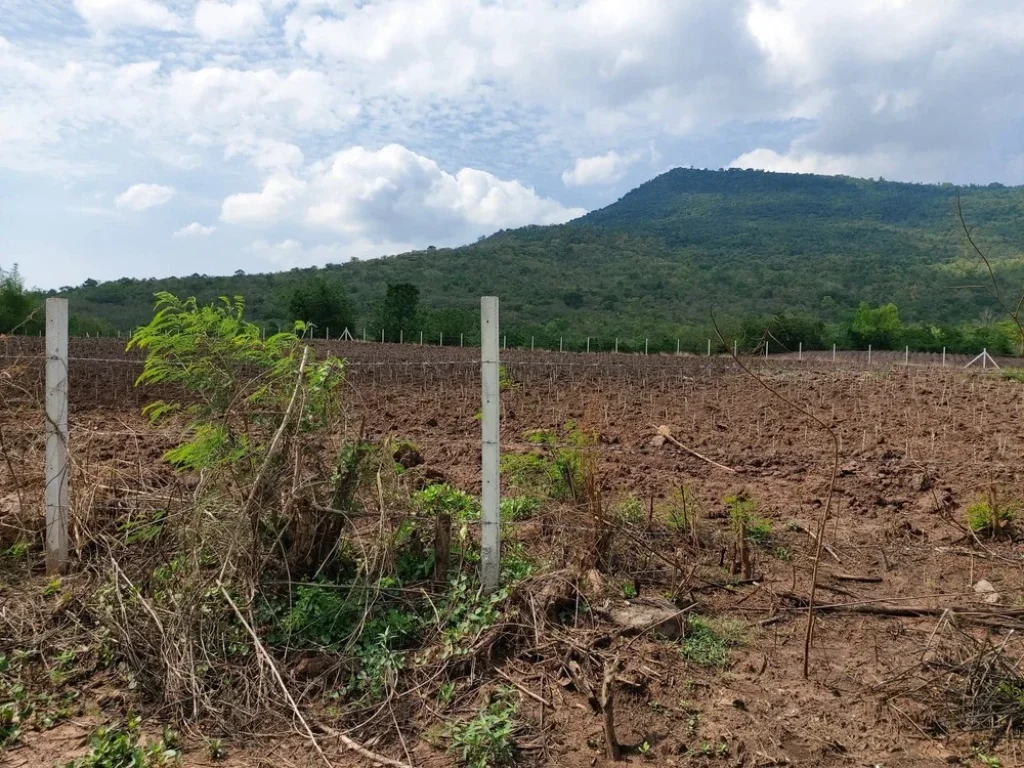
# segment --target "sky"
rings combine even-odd
[[[0,0],[0,268],[17,264],[30,287],[55,288],[94,279],[272,271],[465,243],[503,228],[564,222],[613,202],[638,184],[672,167],[738,167],[952,183],[1024,183],[1024,3],[1015,0],[233,0]]]

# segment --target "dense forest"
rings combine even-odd
[[[505,230],[471,245],[273,274],[198,275],[162,280],[125,279],[64,289],[81,327],[127,330],[148,320],[158,290],[211,302],[219,296],[243,295],[252,318],[271,327],[297,319],[324,318],[320,326],[350,325],[353,334],[411,339],[476,335],[479,296],[497,294],[502,300],[502,325],[511,343],[557,346],[559,336],[577,349],[589,335],[595,348],[609,347],[617,336],[625,349],[651,339],[656,349],[682,342],[687,349],[702,349],[713,332],[712,315],[729,336],[741,333],[753,342],[772,322],[777,345],[803,340],[805,346],[862,344],[966,347],[983,344],[1009,352],[1016,340],[985,286],[989,278],[968,246],[955,208],[960,194],[964,215],[991,260],[1003,291],[1019,296],[1024,279],[1024,187],[932,185],[757,171],[674,169],[634,189],[617,202],[564,225]],[[872,316],[889,327],[874,337],[867,323]]]

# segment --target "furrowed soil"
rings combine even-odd
[[[894,682],[923,659],[945,628],[944,610],[1018,611],[1024,604],[1023,551],[1013,536],[974,535],[966,525],[966,508],[979,499],[1004,499],[1009,506],[1024,497],[1024,385],[991,372],[887,363],[870,369],[825,363],[747,361],[750,375],[727,358],[562,354],[510,350],[502,353],[506,381],[501,402],[502,454],[535,452],[529,431],[575,425],[596,435],[597,475],[609,500],[636,497],[645,515],[656,516],[686,487],[699,503],[701,528],[710,533],[700,557],[705,578],[689,591],[701,614],[726,623],[733,640],[728,660],[708,666],[650,632],[621,647],[614,725],[627,762],[654,765],[771,766],[1020,765],[1018,736],[954,728],[935,713],[927,696],[895,694]],[[480,489],[479,350],[372,344],[316,343],[349,360],[347,398],[351,432],[413,442],[430,474],[475,495]],[[141,365],[114,340],[72,341],[70,371],[72,453],[106,487],[112,477],[131,474],[154,486],[172,482],[174,473],[160,458],[178,437],[172,429],[151,427],[139,412],[156,395],[133,388]],[[24,505],[38,504],[43,481],[42,348],[34,339],[0,342],[5,411],[0,415],[4,457],[0,472],[0,544],[41,535],[42,511],[34,530],[26,530]],[[518,754],[525,764],[576,767],[613,764],[604,754],[603,717],[571,681],[533,673],[529,656],[494,661],[523,690],[519,711],[536,735]],[[52,731],[27,733],[0,761],[11,766],[51,765],[81,753],[88,730],[106,717],[98,705]],[[752,547],[752,577],[729,578],[731,524],[724,499],[738,493],[756,501],[757,516],[771,524],[764,543]],[[669,540],[643,569],[604,575],[610,602],[658,597],[665,591],[663,559],[687,556]],[[315,764],[319,759],[299,736],[267,742],[241,736],[231,745],[230,764]],[[803,674],[806,610],[816,546],[813,534],[826,507],[833,470],[837,474],[818,575],[816,620],[806,679]],[[453,758],[414,733],[430,722],[425,712],[409,725],[407,748],[416,765],[452,766]],[[1014,659],[1024,655],[1020,632],[990,623],[960,625],[967,634],[1000,645]],[[578,521],[543,520],[555,548],[581,537]],[[335,765],[362,765],[327,735],[322,741]],[[83,685],[91,702],[119,684],[110,677]],[[680,444],[722,467],[699,458],[657,434],[663,425]],[[0,634],[7,653],[19,643],[7,625]],[[213,764],[200,750],[186,754],[186,764]],[[877,615],[878,606],[918,615]],[[535,522],[514,533],[529,542]],[[403,749],[378,747],[397,759]],[[708,578],[719,563],[723,579]],[[13,598],[9,582],[0,600]]]

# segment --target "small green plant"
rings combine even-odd
[[[441,514],[448,513],[454,520],[463,521],[472,521],[480,518],[480,509],[479,504],[475,498],[464,492],[447,484],[434,484],[414,493],[412,497],[413,506],[422,514],[431,517]]]
[[[531,518],[541,506],[541,500],[534,496],[526,495],[502,497],[500,504],[500,515],[503,522],[518,522]]]
[[[757,504],[755,500],[742,493],[726,497],[724,501],[734,526],[739,531],[743,531],[747,540],[756,545],[764,545],[770,541],[772,529],[771,522],[757,516]]]
[[[1016,503],[1002,503],[991,494],[986,498],[979,498],[968,506],[966,512],[966,521],[971,530],[977,533],[988,533],[994,536],[1006,531],[1012,525],[1019,515],[1020,505]]]
[[[618,519],[632,525],[637,525],[643,523],[646,515],[643,502],[636,495],[629,494],[613,508],[613,512]]]
[[[469,768],[498,768],[515,764],[515,752],[513,736],[517,726],[516,719],[517,708],[510,689],[499,689],[473,719],[454,722],[445,731],[450,743],[449,751],[455,755],[460,764]]]
[[[452,681],[447,681],[440,686],[437,697],[440,704],[447,707],[454,699],[456,691],[456,684]]]
[[[221,739],[210,739],[207,744],[207,753],[211,760],[216,761],[220,761],[226,759],[228,755],[228,752]]]
[[[61,578],[58,576],[51,579],[42,590],[42,596],[45,598],[50,598],[54,597],[60,593],[62,587]]]
[[[14,744],[19,740],[21,733],[21,716],[19,708],[16,703],[11,702],[0,705],[0,748],[8,747]]]
[[[1002,764],[999,758],[983,754],[979,752],[976,756],[976,758],[980,764],[986,768],[1001,768]]]
[[[520,581],[530,576],[534,570],[534,563],[528,558],[522,542],[503,542],[503,551],[501,559],[502,582],[507,584]]]
[[[475,639],[481,632],[495,623],[500,615],[499,606],[508,596],[507,589],[500,589],[490,595],[483,594],[478,583],[466,574],[462,573],[457,575],[451,583],[442,620],[442,633],[445,643],[445,655],[456,655],[463,652],[461,647],[464,641]]]
[[[645,740],[640,745],[637,749],[640,755],[645,758],[650,758],[652,755],[652,746],[649,741]]]
[[[698,518],[700,510],[700,503],[694,491],[688,486],[684,486],[674,492],[669,501],[666,518],[667,525],[677,532],[689,536],[695,542],[698,538]]]
[[[739,627],[731,622],[711,620],[701,616],[691,615],[687,622],[686,632],[679,651],[685,659],[700,666],[712,668],[726,666],[731,658],[731,648],[741,644],[742,633]]]
[[[64,768],[162,768],[176,763],[180,753],[160,740],[144,746],[140,744],[140,720],[130,717],[126,725],[97,729],[90,739],[90,750],[88,754],[65,764]]]
[[[499,388],[501,392],[512,391],[520,388],[522,385],[512,379],[505,365],[501,364],[499,367]]]
[[[789,548],[782,546],[777,546],[774,551],[774,554],[777,559],[784,562],[790,562],[793,558],[792,552]]]
[[[21,560],[26,558],[31,550],[31,543],[24,540],[18,540],[3,552],[4,557],[14,560]]]
[[[622,583],[622,591],[625,599],[635,599],[638,593],[635,585],[632,581],[627,581]]]
[[[288,641],[301,645],[337,648],[347,642],[361,614],[360,609],[344,590],[328,585],[303,585],[296,589],[296,597],[292,606],[280,621],[280,627]]]
[[[560,501],[580,502],[584,499],[586,491],[586,466],[585,455],[588,449],[596,443],[596,436],[577,427],[574,422],[567,422],[561,430],[535,430],[525,433],[525,439],[537,447],[538,453],[520,454],[507,454],[502,457],[501,469],[511,486],[520,492],[549,498]]]

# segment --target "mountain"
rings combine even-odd
[[[421,324],[430,334],[449,325],[471,328],[481,294],[502,297],[502,326],[516,335],[595,337],[707,339],[712,311],[724,323],[783,314],[803,315],[837,327],[846,327],[860,302],[897,304],[903,322],[958,324],[975,322],[994,307],[985,291],[968,287],[979,282],[955,211],[958,191],[966,217],[991,255],[1000,280],[1012,288],[1024,283],[1024,187],[932,185],[734,169],[718,171],[679,168],[646,182],[613,204],[567,224],[502,231],[471,245],[274,274],[117,281],[87,285],[67,291],[75,312],[126,330],[151,316],[153,294],[161,289],[210,301],[221,295],[245,295],[252,318],[270,323],[288,319],[287,296],[315,273],[342,283],[356,311],[356,328],[370,327],[370,335],[388,283],[409,282],[419,286],[422,309],[442,313]]]

